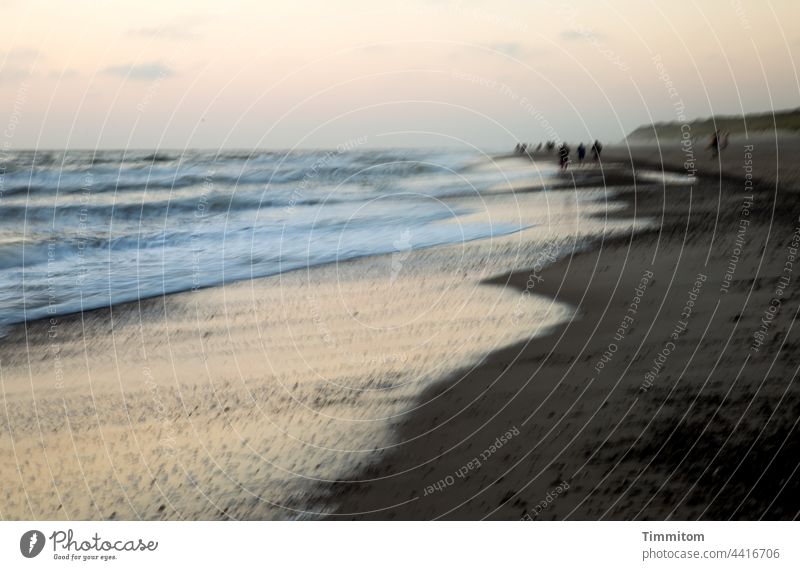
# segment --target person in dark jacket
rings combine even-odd
[[[598,141],[600,140],[595,140],[591,148],[593,154],[593,158],[596,162],[600,160],[600,156],[602,151],[603,145]]]

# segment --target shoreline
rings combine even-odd
[[[728,427],[760,426],[766,418],[751,411],[765,405],[795,406],[799,399],[793,387],[754,374],[732,386],[715,377],[702,384],[684,372],[714,365],[713,374],[736,379],[741,362],[718,352],[725,334],[743,322],[754,331],[759,311],[732,303],[749,295],[763,307],[772,282],[756,272],[755,243],[740,260],[731,294],[716,308],[703,296],[667,363],[640,395],[649,364],[674,328],[695,271],[706,270],[703,294],[715,285],[736,238],[736,212],[742,195],[726,181],[719,190],[701,173],[690,199],[675,180],[632,179],[632,173],[649,167],[647,155],[627,165],[625,149],[608,148],[602,165],[611,188],[591,190],[596,168],[582,168],[574,183],[554,184],[544,212],[536,211],[538,189],[523,187],[482,197],[488,209],[477,218],[535,220],[529,228],[505,237],[413,250],[406,254],[366,257],[58,317],[53,338],[47,320],[12,326],[0,354],[5,417],[0,429],[0,455],[20,471],[0,473],[8,484],[1,504],[5,518],[252,520],[299,518],[493,519],[715,517],[730,514],[713,501],[704,512],[699,497],[717,492],[694,457],[683,458],[670,439],[676,432],[704,457],[715,454],[716,435],[677,421],[687,405],[701,413],[725,415]],[[640,310],[611,355],[605,355],[647,267],[655,276],[646,285]],[[752,236],[765,235],[769,189],[761,189],[752,213]],[[790,474],[773,469],[761,482],[780,487],[793,506],[797,491]],[[740,448],[721,451],[717,463],[737,474],[733,460],[751,440],[734,436]],[[792,430],[781,424],[768,437],[786,437],[780,449],[799,450]],[[783,228],[797,216],[782,208],[775,228]],[[788,372],[797,358],[780,353],[779,368]],[[726,402],[733,401],[747,412],[737,423]],[[699,324],[713,315],[724,324],[710,323],[708,338]],[[780,264],[780,255],[761,264],[768,274]],[[747,499],[758,505],[765,501],[759,486]],[[786,518],[788,510],[769,508],[766,517]],[[688,466],[701,479],[687,484],[683,470]],[[760,355],[752,360],[766,371],[769,361]],[[657,222],[650,230],[637,226],[646,219]],[[711,250],[714,273],[703,265]],[[759,473],[747,468],[750,485]],[[778,346],[773,338],[761,354]],[[708,228],[720,226],[712,241]]]
[[[438,407],[414,413],[397,431],[398,447],[350,480],[368,482],[333,485],[326,492],[338,503],[337,518],[549,520],[646,519],[795,518],[800,510],[800,489],[791,460],[784,466],[771,454],[776,448],[787,461],[800,446],[792,418],[800,405],[800,392],[793,385],[798,357],[790,350],[798,336],[785,313],[755,352],[752,334],[767,306],[800,212],[777,208],[774,218],[769,194],[791,199],[800,191],[800,177],[793,165],[774,172],[767,165],[778,156],[774,148],[756,146],[755,200],[748,206],[734,175],[743,159],[730,145],[721,161],[723,177],[711,167],[701,169],[688,202],[683,187],[664,186],[665,196],[643,190],[617,193],[628,207],[614,216],[652,216],[662,221],[659,227],[626,237],[597,240],[588,250],[558,261],[536,275],[534,292],[575,307],[577,317],[554,327],[547,336],[530,339],[492,353],[474,373],[442,380],[420,396],[419,402],[437,401]],[[630,152],[627,162],[636,170],[660,164],[667,170],[681,172],[680,148],[659,155],[653,148]],[[743,207],[747,209],[748,244],[738,255],[731,288],[721,293],[720,279],[726,279]],[[531,286],[530,269],[495,277],[489,284],[508,284],[523,292]],[[626,149],[608,149],[603,160],[625,162]],[[626,312],[639,290],[644,298],[633,315]],[[784,301],[796,300],[796,279],[785,291]],[[757,239],[777,243],[760,256]],[[512,427],[522,434],[501,441]]]
[[[370,464],[377,451],[393,447],[392,429],[414,408],[419,392],[450,372],[477,364],[491,349],[523,340],[533,327],[547,328],[565,315],[565,306],[530,298],[522,304],[510,289],[480,285],[481,281],[515,266],[536,263],[545,242],[573,248],[595,232],[623,231],[627,224],[591,221],[583,214],[617,209],[614,204],[595,202],[604,192],[587,195],[561,190],[549,192],[494,193],[458,203],[469,208],[463,222],[518,220],[526,229],[506,236],[359,259],[124,304],[12,327],[0,350],[0,382],[5,405],[0,431],[0,478],[5,484],[0,503],[5,518],[194,520],[314,518],[330,513],[330,504],[313,490]]]

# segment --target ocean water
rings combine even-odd
[[[363,150],[271,152],[261,151],[157,151],[30,151],[4,154],[0,172],[0,326],[118,303],[366,256],[505,235],[522,229],[511,223],[478,223],[461,220],[471,210],[459,205],[459,197],[506,191],[519,182],[542,183],[556,172],[547,168],[536,173],[523,160],[503,161],[502,165],[480,155],[463,152],[419,150],[363,151]]]

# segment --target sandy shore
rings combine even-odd
[[[8,519],[271,519],[332,517],[500,519],[695,518],[792,518],[798,513],[795,369],[796,274],[792,273],[774,315],[769,311],[797,224],[796,173],[783,160],[778,193],[775,145],[760,145],[752,157],[757,175],[743,243],[737,247],[745,195],[742,147],[732,143],[723,156],[722,168],[703,156],[702,178],[689,187],[680,176],[654,177],[642,170],[661,161],[677,172],[683,163],[681,149],[608,149],[602,168],[575,168],[541,208],[541,191],[520,187],[460,203],[481,219],[513,221],[528,229],[506,237],[363,259],[125,305],[12,328],[0,347],[0,385],[4,405],[0,425],[0,517]],[[757,351],[751,350],[765,314],[773,317]],[[614,188],[585,190],[605,178]],[[697,294],[686,315],[691,289]]]
[[[548,192],[545,209],[540,192],[510,192],[507,187],[476,199],[458,198],[453,205],[476,212],[460,220],[509,220],[529,229],[503,237],[423,250],[398,249],[396,253],[159,298],[15,327],[4,337],[0,351],[0,387],[4,405],[0,425],[0,516],[9,519],[274,519],[315,517],[333,510],[325,486],[369,467],[396,443],[394,429],[419,406],[436,408],[438,402],[417,402],[424,389],[457,370],[469,370],[494,350],[543,332],[570,314],[568,306],[544,297],[524,297],[510,287],[486,286],[481,282],[519,267],[541,266],[585,243],[582,236],[630,232],[631,223],[604,220],[604,214],[620,209],[603,191],[575,193],[566,180],[565,189]]]
[[[619,217],[656,219],[657,227],[637,235],[598,240],[593,249],[570,256],[540,272],[524,269],[490,281],[547,296],[576,308],[574,317],[547,336],[529,339],[492,354],[480,367],[432,386],[418,400],[422,406],[397,430],[399,444],[358,477],[369,482],[331,487],[342,516],[384,519],[697,519],[794,519],[800,510],[798,467],[800,402],[796,380],[800,335],[795,328],[800,270],[794,257],[800,236],[797,162],[789,158],[799,147],[796,139],[760,137],[751,152],[742,141],[732,141],[719,161],[696,148],[693,169],[702,177],[690,185],[641,185],[622,194],[629,206]],[[669,146],[607,149],[603,162],[641,168],[661,165],[680,174],[687,154],[676,144]]]

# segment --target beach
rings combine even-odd
[[[681,147],[607,148],[601,164],[573,168],[544,189],[523,178],[495,192],[436,199],[467,212],[444,223],[513,224],[522,230],[416,249],[399,243],[392,253],[365,256],[64,315],[7,326],[0,351],[3,420],[0,424],[0,516],[6,519],[99,519],[234,520],[371,518],[380,519],[595,519],[793,518],[798,514],[795,419],[800,401],[794,384],[798,274],[785,271],[798,224],[796,170],[766,141],[752,149],[752,186],[745,186],[745,147],[735,140],[723,154],[722,168],[697,148],[697,177],[688,181]],[[532,179],[552,157],[505,159],[512,169],[530,168]]]
[[[495,349],[546,331],[570,313],[567,305],[544,298],[522,298],[508,287],[486,286],[481,282],[520,266],[542,266],[584,244],[586,236],[630,231],[631,223],[606,221],[597,215],[623,207],[605,200],[603,189],[578,193],[565,188],[543,194],[541,187],[525,190],[538,169],[516,159],[498,163],[505,174],[520,169],[529,174],[519,188],[505,184],[476,196],[439,197],[436,202],[468,213],[443,221],[454,229],[438,228],[439,234],[477,227],[501,228],[508,221],[526,230],[426,249],[413,247],[425,230],[412,225],[396,234],[397,248],[389,255],[348,258],[267,277],[207,287],[38,320],[6,327],[0,356],[4,417],[0,434],[3,484],[2,516],[13,519],[261,519],[314,518],[334,511],[322,488],[374,463],[380,451],[394,446],[394,429],[413,409],[422,389],[456,370],[471,368]],[[197,203],[208,203],[203,193]]]
[[[693,183],[631,189],[618,195],[628,206],[615,216],[656,219],[658,225],[636,234],[597,241],[592,248],[560,260],[537,275],[526,269],[492,280],[524,291],[534,283],[534,291],[575,307],[574,317],[545,336],[535,337],[492,354],[480,368],[430,387],[420,402],[445,402],[416,412],[399,430],[401,444],[361,476],[371,481],[340,490],[340,515],[359,518],[543,520],[591,520],[796,519],[799,510],[797,473],[798,361],[796,250],[800,237],[797,203],[798,180],[796,166],[782,157],[798,150],[797,138],[763,138],[759,142],[733,141],[717,162],[705,150],[695,149]],[[677,143],[607,150],[603,160],[642,169],[662,166],[673,176],[686,177],[686,151]]]

